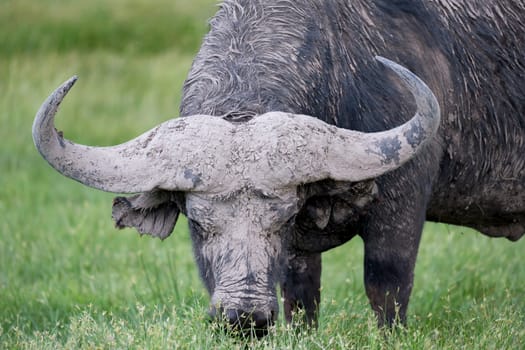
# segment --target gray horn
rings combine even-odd
[[[198,168],[199,164],[205,163],[205,159],[198,162],[191,156],[195,149],[203,149],[203,133],[215,138],[229,131],[230,124],[218,118],[203,116],[199,118],[181,118],[168,121],[132,140],[116,146],[108,147],[94,147],[76,144],[64,138],[54,127],[54,117],[60,103],[78,78],[72,77],[53,92],[41,106],[35,118],[32,132],[35,146],[46,161],[60,173],[85,185],[105,191],[117,193],[133,193],[149,191],[156,188],[171,190],[190,190],[201,189],[206,186],[203,170]],[[209,126],[203,131],[204,125]],[[200,158],[206,158],[205,154]],[[181,155],[180,159],[175,157]]]
[[[345,137],[350,137],[356,133],[340,129],[339,136],[333,143],[334,150],[328,164],[332,179],[351,181],[372,178],[397,168],[415,156],[435,135],[440,123],[440,108],[435,96],[427,85],[414,74],[405,68],[385,58],[376,56],[377,60],[394,71],[413,94],[417,108],[415,115],[407,122],[395,128],[386,131],[366,134],[349,149],[348,144],[345,148]],[[352,157],[347,156],[351,153]]]
[[[405,68],[385,58],[376,55],[376,59],[394,71],[414,96],[417,108],[415,115],[407,122],[395,128],[380,132],[364,133],[346,129],[327,126],[322,127],[318,122],[305,116],[296,116],[302,119],[308,119],[308,124],[315,125],[316,132],[309,136],[310,140],[315,142],[316,138],[321,138],[317,145],[304,152],[313,154],[316,159],[298,158],[297,169],[308,169],[301,178],[301,182],[312,182],[328,178],[340,181],[349,181],[354,182],[374,178],[399,167],[414,157],[429,140],[436,134],[440,121],[440,111],[438,103],[434,95],[425,83],[414,74]],[[324,133],[319,131],[325,129]]]

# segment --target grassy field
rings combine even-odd
[[[207,296],[197,276],[185,223],[182,218],[171,237],[164,242],[140,237],[131,230],[117,231],[111,221],[111,195],[86,188],[57,174],[39,156],[32,143],[31,128],[34,115],[40,104],[57,85],[75,73],[80,80],[65,101],[57,118],[57,125],[67,137],[81,143],[108,145],[124,141],[177,114],[182,83],[207,27],[207,19],[216,11],[215,0],[114,0],[110,1],[22,0],[1,0],[0,5],[0,310],[0,349],[243,349],[248,348],[273,349],[521,349],[525,343],[525,268],[523,262],[524,242],[512,243],[503,239],[490,239],[464,228],[430,224],[425,228],[409,312],[409,326],[389,334],[379,332],[365,296],[362,280],[362,243],[357,239],[326,254],[324,258],[322,304],[319,330],[309,332],[290,330],[281,320],[268,337],[259,341],[233,339],[206,322]]]

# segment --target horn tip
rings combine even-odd
[[[33,141],[34,141],[36,147],[41,151],[41,145],[44,139],[49,139],[51,135],[55,133],[53,125],[54,116],[57,111],[58,107],[67,93],[68,93],[78,79],[78,75],[74,75],[59,86],[45,101],[40,107],[35,117],[32,128]]]
[[[397,69],[401,69],[405,70],[405,68],[401,66],[397,63],[393,61],[382,56],[377,55],[373,57],[375,58],[374,59],[378,61],[384,65],[390,68],[395,70]]]
[[[63,87],[67,90],[65,91],[69,91],[74,84],[75,84],[78,79],[78,76],[76,75],[74,75],[66,81],[63,85]]]

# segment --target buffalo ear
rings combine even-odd
[[[176,223],[179,213],[178,205],[172,201],[169,192],[154,191],[128,197],[116,197],[113,202],[112,217],[115,222],[116,227],[120,229],[127,227],[134,227],[141,235],[146,234],[163,239],[167,238],[172,232]]]

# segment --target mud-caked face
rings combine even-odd
[[[219,194],[187,193],[186,198],[186,214],[189,220],[195,256],[203,280],[211,296],[211,314],[216,317],[219,313],[233,323],[243,315],[249,315],[255,323],[269,323],[276,318],[278,310],[276,287],[279,278],[283,247],[283,243],[298,211],[299,200],[296,188],[266,191],[254,189],[243,189],[229,194]]]

